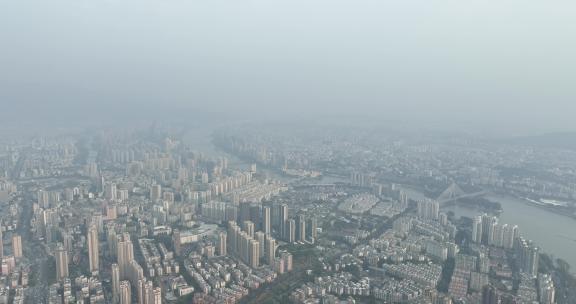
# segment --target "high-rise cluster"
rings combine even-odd
[[[427,220],[438,220],[439,216],[439,204],[437,201],[429,200],[425,200],[423,201],[419,201],[417,205],[418,213],[418,217]]]
[[[497,218],[486,214],[475,217],[472,224],[472,236],[471,240],[475,243],[498,247],[508,249],[512,249],[514,246],[515,240],[519,235],[518,226],[513,226],[506,224],[499,224]]]
[[[520,270],[524,273],[534,276],[538,274],[539,261],[540,255],[540,249],[534,245],[532,241],[524,239],[523,237],[518,237],[516,245],[516,254],[518,258],[517,262],[518,262]]]

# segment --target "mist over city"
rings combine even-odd
[[[112,303],[116,304],[211,303],[215,304],[288,303],[408,303],[451,304],[576,303],[576,38],[576,3],[569,1],[511,1],[241,0],[101,0],[0,1],[0,303]]]

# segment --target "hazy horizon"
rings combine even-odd
[[[88,116],[92,112],[96,121],[113,112],[175,111],[180,115],[208,112],[243,119],[261,118],[345,120],[349,118],[463,129],[494,134],[536,134],[576,130],[576,87],[576,39],[576,23],[573,17],[576,6],[573,2],[477,1],[471,2],[414,0],[398,2],[366,1],[182,1],[121,1],[22,0],[0,2],[0,102],[5,119],[34,123],[33,116],[59,112],[64,117]]]

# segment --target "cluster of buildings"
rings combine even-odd
[[[199,256],[192,256],[185,260],[185,267],[188,274],[199,287],[199,292],[209,296],[203,300],[209,303],[236,303],[249,294],[250,291],[256,290],[264,284],[273,282],[279,274],[269,267],[253,268],[239,261],[233,257],[223,256],[210,259],[206,259]]]
[[[193,151],[185,144],[168,136],[160,139],[154,134],[121,133],[85,136],[100,143],[93,146],[75,139],[41,141],[14,147],[14,152],[1,162],[0,189],[0,203],[2,210],[0,236],[1,281],[12,295],[16,289],[18,297],[30,302],[69,303],[127,303],[150,304],[171,302],[198,292],[193,286],[198,283],[182,265],[193,256],[200,256],[207,265],[215,265],[210,259],[227,259],[245,270],[242,276],[231,270],[230,275],[237,282],[239,289],[221,290],[215,285],[212,294],[220,298],[241,298],[256,287],[274,280],[277,275],[290,272],[293,268],[292,254],[285,250],[278,251],[288,220],[287,206],[273,221],[272,206],[264,207],[261,202],[285,191],[284,185],[256,175],[255,165],[247,171],[232,170],[224,157],[212,158]],[[228,222],[237,223],[250,234],[228,234]],[[30,289],[28,279],[30,270],[43,272],[34,277],[34,287]],[[306,223],[299,227],[305,237],[297,239],[311,241],[313,232],[305,233]],[[5,240],[11,250],[3,251]]]
[[[361,214],[370,210],[379,202],[379,199],[375,196],[371,194],[360,194],[349,198],[344,201],[339,205],[338,209],[344,212],[351,213]]]
[[[506,224],[499,224],[497,217],[496,217],[485,214],[480,216],[475,217],[473,221],[471,241],[476,243],[508,249],[514,248],[514,243],[519,235],[518,226],[513,226]]]
[[[384,302],[435,303],[556,303],[555,276],[539,272],[540,249],[521,235],[517,226],[499,223],[497,218],[486,214],[473,218],[471,226],[464,221],[458,222],[441,210],[441,202],[430,199],[410,200],[405,192],[387,183],[392,180],[405,184],[426,183],[429,194],[454,180],[500,187],[508,182],[495,171],[484,169],[489,158],[464,159],[440,146],[420,146],[382,139],[376,145],[358,144],[358,137],[342,134],[318,144],[302,144],[305,139],[267,141],[264,137],[216,135],[215,143],[237,155],[279,171],[261,174],[253,164],[247,170],[234,170],[225,157],[212,157],[195,152],[187,145],[161,132],[151,130],[130,134],[102,133],[85,140],[40,141],[6,150],[0,159],[0,196],[1,219],[0,256],[1,260],[0,301],[11,299],[15,302],[156,304],[183,301],[197,303],[237,303],[270,293],[278,301],[288,300],[299,303],[351,303],[358,299]],[[39,275],[47,281],[29,280],[31,269],[38,271],[43,264],[50,266]],[[276,287],[283,277],[291,284],[289,292]],[[275,173],[282,174],[286,184],[269,179]],[[543,185],[535,180],[515,185],[520,189],[527,184]]]
[[[351,273],[342,272],[331,276],[315,277],[313,282],[307,283],[291,292],[290,296],[290,300],[296,303],[309,303],[311,299],[323,299],[327,294],[335,295],[339,297],[348,296],[356,296],[367,297],[371,295],[371,290],[370,281],[367,277],[356,281]]]

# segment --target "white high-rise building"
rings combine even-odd
[[[472,242],[477,243],[481,243],[482,239],[483,232],[482,225],[482,216],[478,216],[474,218],[472,226]]]
[[[554,283],[551,276],[546,274],[539,274],[538,278],[539,300],[540,304],[555,304],[555,290]]]
[[[104,195],[107,200],[114,201],[118,198],[117,193],[117,185],[114,183],[109,183],[105,185],[104,194]]]
[[[128,279],[128,274],[130,265],[134,258],[133,245],[130,239],[130,235],[126,233],[121,235],[119,240],[117,244],[117,252],[118,250],[117,257],[118,263],[120,270],[120,277],[122,281]]]
[[[243,226],[243,230],[252,238],[254,238],[255,230],[255,226],[253,222],[251,221],[244,221]]]
[[[518,226],[503,225],[503,238],[502,247],[506,248],[507,249],[511,249],[514,247],[515,239],[517,238],[518,234]]]
[[[149,304],[162,304],[162,297],[161,288],[159,287],[157,287],[153,289],[152,294],[149,301],[150,301]]]
[[[13,254],[15,258],[21,258],[23,254],[22,249],[22,243],[21,236],[16,234],[13,234],[12,239]]]
[[[91,225],[88,230],[87,240],[88,244],[89,264],[90,270],[92,274],[97,274],[99,270],[99,238],[98,231],[96,225]]]
[[[266,238],[265,243],[266,241],[265,247],[266,257],[266,261],[270,266],[274,266],[275,257],[276,249],[276,240],[270,236],[266,236]]]
[[[131,289],[129,281],[123,280],[125,281],[121,281],[119,286],[120,292],[119,303],[122,304],[131,304]]]
[[[418,209],[418,216],[423,219],[430,220],[438,220],[439,218],[439,203],[436,201],[428,200],[424,200],[426,201],[419,201],[417,205]]]
[[[260,253],[260,246],[258,241],[252,239],[249,243],[249,263],[251,267],[255,268],[259,267]]]
[[[56,262],[56,276],[59,281],[63,280],[69,276],[68,253],[62,244],[58,244],[57,247],[55,254]]]
[[[258,241],[260,246],[259,252],[261,257],[265,255],[265,247],[266,241],[265,243],[266,235],[261,231],[259,231],[255,233],[255,235],[254,239]]]

